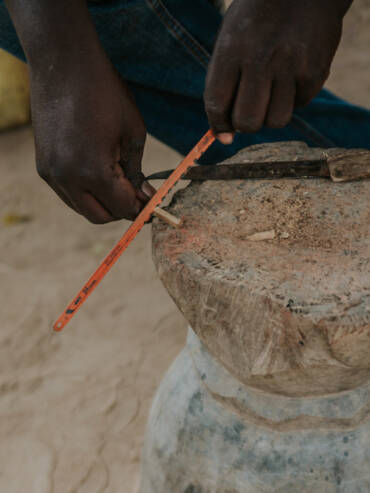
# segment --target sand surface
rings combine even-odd
[[[67,208],[38,177],[35,171],[32,131],[27,128],[0,135],[1,178],[0,183],[0,369],[0,491],[6,493],[128,493],[136,491],[140,453],[150,400],[163,374],[184,343],[186,324],[157,278],[151,259],[150,226],[146,227],[67,329],[60,335],[52,334],[50,328],[55,318],[126,228],[127,222],[98,226],[91,225]],[[369,23],[370,19],[370,0],[359,0],[347,20],[344,40],[333,67],[329,87],[350,100],[370,107]],[[149,138],[143,166],[147,173],[172,167],[178,163],[179,155]],[[14,225],[22,214],[25,221]]]

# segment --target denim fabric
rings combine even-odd
[[[208,0],[106,0],[98,1],[89,1],[89,9],[101,41],[112,62],[131,87],[150,133],[173,148],[184,154],[195,144],[208,128],[202,97],[207,66],[216,36],[222,20],[219,10]],[[370,148],[370,111],[347,103],[326,90],[322,91],[307,107],[296,110],[296,115],[310,127],[338,146]],[[211,163],[228,157],[241,148],[256,143],[290,140],[302,140],[311,145],[315,144],[306,129],[298,122],[293,122],[283,129],[275,130],[264,128],[256,134],[237,135],[233,146],[223,146],[218,143],[214,144],[204,157],[202,162]],[[0,46],[24,60],[24,55],[3,2],[0,0]]]

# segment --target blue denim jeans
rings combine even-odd
[[[150,134],[183,154],[187,153],[205,132],[208,126],[202,98],[207,67],[222,17],[216,7],[208,0],[90,0],[89,5],[90,13],[106,52],[114,65],[131,87]],[[237,135],[233,146],[224,146],[216,142],[203,158],[203,163],[211,163],[228,157],[241,148],[256,143],[293,140],[302,140],[311,145],[318,144],[311,136],[310,128],[337,146],[370,148],[370,111],[348,103],[323,89],[318,96],[306,107],[296,110],[295,115],[305,121],[293,122],[283,129],[264,129],[254,134]],[[0,1],[0,46],[20,58],[25,58],[4,3]]]

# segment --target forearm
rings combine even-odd
[[[84,57],[89,59],[102,49],[99,42],[96,32],[88,11],[86,0],[5,0],[5,2],[13,21],[28,61],[32,68],[39,67],[44,68],[59,65],[66,69]]]

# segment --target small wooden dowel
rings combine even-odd
[[[164,210],[157,206],[154,210],[153,214],[170,225],[174,227],[179,228],[183,221],[170,213]]]

